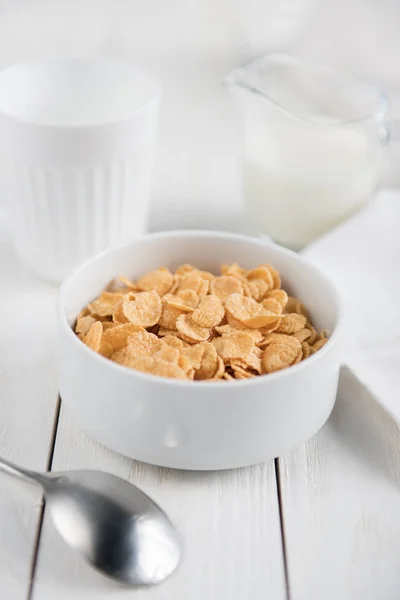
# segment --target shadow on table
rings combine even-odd
[[[348,368],[342,368],[337,401],[330,418],[321,433],[331,430],[336,444],[347,447],[361,468],[373,469],[379,477],[384,477],[396,484],[400,484],[400,427],[384,409],[377,400]],[[142,469],[146,476],[160,483],[166,482],[184,485],[190,483],[209,485],[215,480],[220,484],[237,476],[239,470],[251,477],[252,472],[257,470],[257,466],[223,471],[191,471],[168,469],[144,464],[134,461],[132,468],[135,480],[140,482],[140,473]]]
[[[383,477],[397,485],[400,483],[400,427],[385,410],[378,401],[348,368],[342,368],[337,402],[330,418],[325,427],[334,431],[337,443],[346,446],[358,461],[360,465],[373,470],[378,476]]]

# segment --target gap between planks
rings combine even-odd
[[[34,582],[40,545],[40,541],[41,537],[44,519],[45,507],[44,497],[42,495],[42,504],[39,516],[37,530],[35,538],[32,558],[29,575],[29,586],[27,596],[27,600],[31,600],[32,598]],[[50,441],[48,458],[46,466],[46,471],[51,473],[54,455],[61,408],[61,399],[59,394],[58,396],[54,416],[53,426]]]
[[[287,600],[291,600],[291,595],[289,574],[288,570],[287,549],[285,534],[285,530],[283,508],[283,497],[282,495],[281,484],[280,465],[279,458],[275,458],[274,461],[277,495],[279,511],[280,528],[281,536],[282,547],[282,551],[284,566],[284,572],[286,591]]]

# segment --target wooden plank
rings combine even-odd
[[[54,352],[55,323],[53,309],[55,298],[55,289],[31,276],[18,263],[3,230],[0,230],[0,312],[2,316],[0,340],[0,456],[32,469],[45,470],[47,463],[57,397],[57,388]],[[32,560],[36,539],[39,516],[41,512],[41,490],[1,475],[0,514],[0,597],[9,600],[21,600],[26,598],[28,593]]]
[[[157,587],[146,590],[123,590],[96,573],[65,545],[46,516],[41,541],[33,596],[33,600],[81,600],[92,600],[127,598],[160,600],[181,599],[199,600],[225,598],[232,600],[259,600],[267,598],[282,600],[286,598],[275,474],[273,462],[246,469],[210,473],[176,471],[148,466],[122,457],[106,449],[75,428],[66,411],[62,407],[52,470],[80,468],[95,468],[107,470],[130,480],[152,496],[169,514],[181,532],[185,543],[184,560],[178,571],[166,582]]]
[[[400,553],[400,433],[398,426],[351,373],[346,370],[342,374],[338,401],[330,420],[317,436],[283,458],[280,463],[284,523],[291,595],[292,600],[306,600],[321,598],[325,600],[382,600],[395,600],[399,599],[400,581],[399,559]]]

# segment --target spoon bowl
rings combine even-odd
[[[150,585],[160,583],[173,573],[180,561],[181,551],[180,541],[176,531],[168,517],[156,503],[140,490],[123,479],[101,471],[87,470],[58,473],[40,474],[22,469],[2,460],[0,464],[0,470],[41,485],[44,491],[46,506],[58,531],[67,543],[81,554],[91,565],[104,574],[120,582],[131,586]]]

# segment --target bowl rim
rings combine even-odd
[[[137,378],[145,383],[149,383],[189,389],[200,386],[206,389],[224,389],[228,386],[238,387],[263,385],[267,382],[295,375],[299,372],[310,367],[328,353],[338,338],[343,324],[344,314],[343,301],[331,279],[324,274],[321,269],[294,252],[267,239],[254,237],[242,234],[213,230],[195,230],[182,229],[148,233],[126,243],[114,246],[94,256],[82,263],[65,278],[60,287],[57,296],[57,315],[59,326],[77,347],[82,351],[88,353],[88,358],[98,362],[100,367],[109,368],[128,377]],[[250,243],[267,248],[272,248],[285,256],[289,257],[300,265],[307,264],[330,289],[337,313],[336,323],[327,342],[320,350],[301,362],[284,369],[275,372],[245,380],[224,381],[220,380],[182,380],[144,373],[118,364],[95,352],[84,344],[76,335],[69,323],[65,311],[65,298],[69,286],[77,275],[105,256],[110,255],[131,247],[145,239],[153,240],[175,238],[177,237],[185,238],[204,237],[211,239],[226,239]]]

